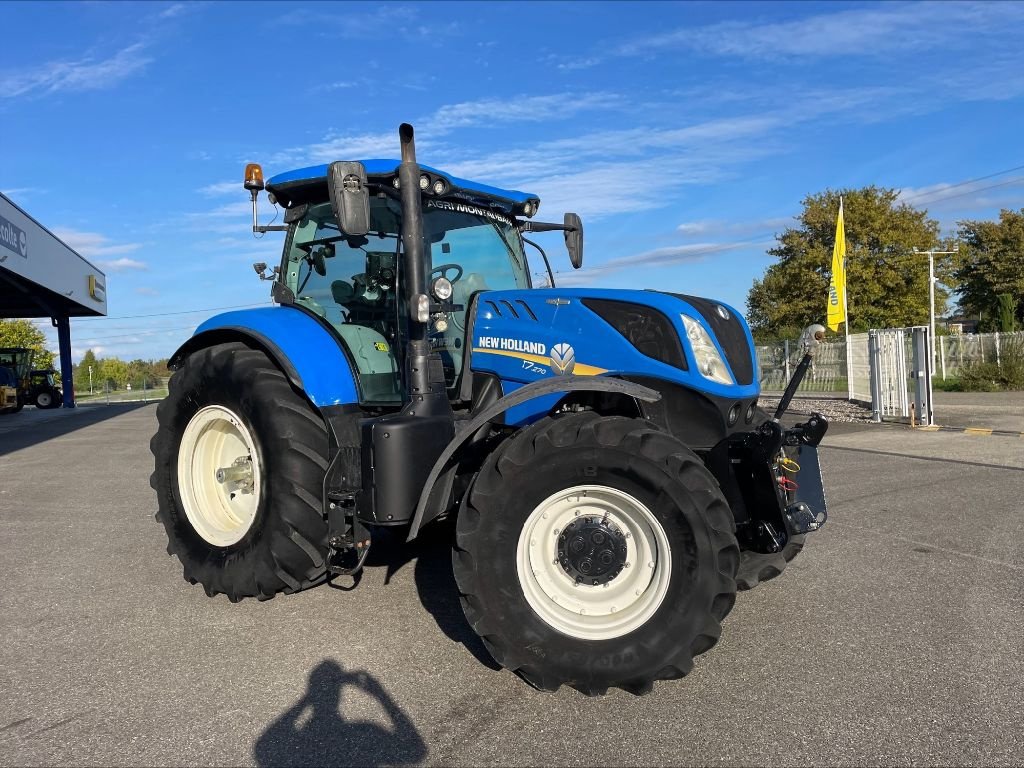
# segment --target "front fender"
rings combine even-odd
[[[359,398],[355,375],[339,339],[314,318],[298,309],[282,306],[228,312],[210,318],[199,326],[192,337],[171,356],[168,365],[173,371],[193,352],[220,343],[239,341],[258,347],[268,354],[296,387],[318,408],[357,403]]]
[[[567,375],[543,379],[521,387],[484,408],[469,421],[460,425],[456,436],[448,445],[436,461],[424,485],[412,522],[408,540],[414,539],[422,525],[432,520],[443,511],[441,507],[451,493],[458,463],[455,457],[462,446],[482,427],[510,409],[535,398],[544,398],[551,394],[584,391],[616,393],[649,403],[656,402],[662,397],[657,391],[636,383],[610,377]]]

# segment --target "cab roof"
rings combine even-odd
[[[515,190],[509,190],[455,177],[443,171],[421,164],[419,169],[434,176],[444,178],[449,188],[443,196],[461,197],[483,203],[498,203],[513,213],[518,212],[525,203],[532,202],[535,210],[540,201],[536,195]],[[267,180],[266,189],[287,208],[296,203],[307,202],[314,196],[320,196],[325,189],[328,170],[328,163],[280,173]],[[373,181],[385,180],[388,185],[397,174],[401,161],[393,159],[373,159],[362,161],[369,179]]]

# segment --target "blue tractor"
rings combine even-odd
[[[778,574],[827,516],[816,449],[828,426],[820,415],[787,429],[758,407],[759,381],[751,334],[739,312],[721,302],[662,291],[557,288],[544,253],[526,234],[562,231],[573,267],[582,264],[583,230],[578,215],[566,214],[562,223],[539,223],[537,196],[468,181],[417,163],[411,125],[399,129],[402,159],[331,163],[264,178],[257,164],[245,169],[256,231],[286,232],[280,267],[254,266],[271,284],[276,306],[221,314],[203,323],[171,359],[170,394],[158,408],[159,428],[152,441],[160,519],[187,580],[234,600],[294,592],[361,569],[378,527],[401,527],[412,540],[431,521],[454,517],[453,567],[466,617],[496,661],[545,691],[565,684],[592,695],[616,686],[639,694],[691,670],[693,657],[713,647],[738,591]],[[255,210],[262,189],[284,212],[283,225],[258,226]],[[552,287],[533,288],[525,245],[535,246]]]

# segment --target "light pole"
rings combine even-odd
[[[89,373],[90,387],[90,394],[93,394],[93,377],[92,379],[93,371],[93,366],[89,365],[91,366],[88,366]]]
[[[932,363],[931,368],[932,368],[931,375],[933,378],[936,367],[935,316],[935,284],[936,280],[934,272],[934,256],[939,255],[952,255],[958,253],[959,246],[955,245],[952,251],[940,251],[930,249],[926,251],[920,251],[915,246],[913,249],[914,254],[927,254],[929,261],[929,302],[930,330],[929,351]]]

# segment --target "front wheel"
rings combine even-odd
[[[42,390],[37,393],[35,397],[34,404],[38,409],[48,409],[53,407],[55,403],[55,399],[52,392],[47,390]]]
[[[691,670],[693,657],[711,648],[720,636],[720,624],[734,603],[739,552],[733,532],[733,516],[717,484],[698,457],[671,436],[642,420],[583,413],[546,419],[510,439],[486,461],[457,520],[457,544],[452,560],[466,616],[495,659],[536,687],[552,691],[565,684],[593,696],[615,686],[639,694],[650,690],[655,680],[679,678]]]
[[[181,560],[185,579],[202,584],[209,596],[224,592],[233,602],[251,595],[265,600],[280,591],[293,592],[323,581],[326,576],[327,530],[321,507],[323,479],[327,464],[328,438],[323,420],[263,352],[232,342],[193,352],[170,380],[169,394],[157,408],[159,427],[150,444],[156,462],[151,484],[159,496],[158,520],[164,525],[168,538],[168,552]]]
[[[788,563],[794,559],[803,549],[806,535],[795,535],[789,537],[781,550],[776,553],[762,553],[746,550],[742,550],[740,566],[737,576],[737,582],[739,589],[744,590],[752,589],[762,582],[770,580],[780,575],[785,569]]]

